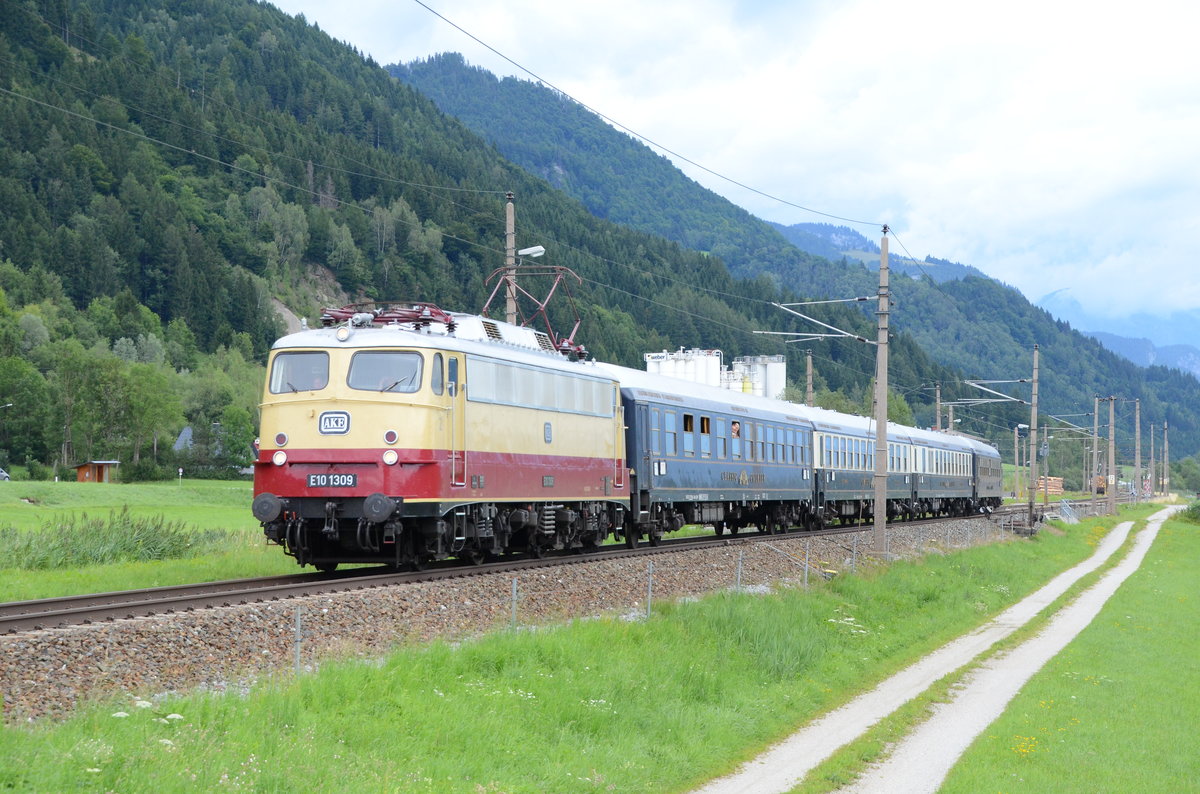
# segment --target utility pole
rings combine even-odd
[[[1030,528],[1034,527],[1035,501],[1035,491],[1037,480],[1037,465],[1036,461],[1037,445],[1038,410],[1039,356],[1039,346],[1035,343],[1033,351],[1033,368],[1031,408],[1029,460],[1030,464],[1029,499],[1028,515]]]
[[[814,407],[813,370],[812,349],[806,351],[806,366],[807,370],[806,387],[806,403],[808,407]]]
[[[1117,489],[1119,478],[1116,468],[1115,437],[1115,403],[1117,399],[1113,396],[1109,396],[1109,430],[1108,453],[1108,484],[1107,497],[1109,514],[1117,514]]]
[[[517,324],[516,283],[515,224],[514,192],[510,191],[506,195],[506,253],[505,257],[506,279],[506,321],[510,324]]]
[[[1148,479],[1150,487],[1150,497],[1152,500],[1157,491],[1157,487],[1155,467],[1155,426],[1152,422],[1150,426],[1150,456],[1148,470]]]
[[[875,408],[876,433],[874,471],[873,552],[882,556],[886,550],[886,537],[888,460],[887,427],[889,310],[890,306],[888,269],[888,228],[885,224],[882,229],[877,319],[877,346]]]
[[[1013,493],[1014,499],[1019,498],[1019,484],[1020,470],[1019,447],[1019,427],[1014,426],[1013,432],[1014,454],[1014,482],[1013,480],[1014,489]]]
[[[1164,481],[1163,491],[1164,495],[1169,499],[1170,495],[1169,442],[1168,435],[1168,422],[1164,420],[1163,427],[1163,483]]]
[[[1135,476],[1134,478],[1135,502],[1141,502],[1143,481],[1141,462],[1141,440],[1140,417],[1140,398],[1135,400]]]
[[[940,431],[941,429],[941,386],[939,381],[935,385],[935,430]]]
[[[1094,421],[1092,439],[1091,471],[1089,476],[1091,500],[1091,513],[1093,516],[1097,514],[1097,494],[1096,477],[1099,466],[1098,462],[1099,446],[1098,426],[1099,414],[1099,406],[1100,398],[1095,395],[1094,402],[1094,409],[1093,413]]]
[[[952,432],[955,430],[954,407],[956,407],[952,404],[948,406],[948,422],[947,431]]]

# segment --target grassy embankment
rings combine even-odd
[[[130,693],[128,700],[91,707],[63,724],[5,728],[0,737],[7,751],[0,760],[0,787],[138,791],[182,791],[232,786],[256,790],[463,791],[677,791],[727,770],[793,729],[995,614],[1088,554],[1104,530],[1093,520],[1058,533],[891,566],[865,575],[837,577],[806,592],[788,589],[766,595],[724,593],[696,602],[662,606],[648,622],[608,618],[520,632],[502,631],[469,642],[402,648],[380,662],[328,662],[314,675],[264,680],[246,696],[195,695],[151,700],[152,692]]]

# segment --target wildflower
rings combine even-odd
[[[117,711],[119,712],[115,712],[110,716],[117,718],[125,718],[129,716],[128,712],[121,711]]]
[[[135,707],[140,708],[148,708],[152,707],[152,703],[148,701],[139,699],[134,702]]]
[[[179,720],[183,719],[183,716],[177,713],[171,713],[166,716],[166,720]]]
[[[174,742],[171,740],[166,738],[162,738],[158,740],[160,744],[170,747],[174,747]]]
[[[92,767],[94,768],[86,768],[86,771],[90,773],[98,773],[102,772],[100,768],[96,768]]]

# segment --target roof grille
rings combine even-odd
[[[548,335],[543,332],[534,332],[539,345],[542,349],[548,352],[557,352]]]
[[[482,319],[482,324],[488,338],[494,340],[498,341],[502,340],[502,335],[498,327],[495,322],[487,319]]]

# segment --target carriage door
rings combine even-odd
[[[448,446],[450,469],[450,485],[456,487],[466,486],[465,428],[466,408],[465,392],[460,383],[460,359],[453,355],[448,355],[446,365],[445,388],[449,411],[448,434]]]

